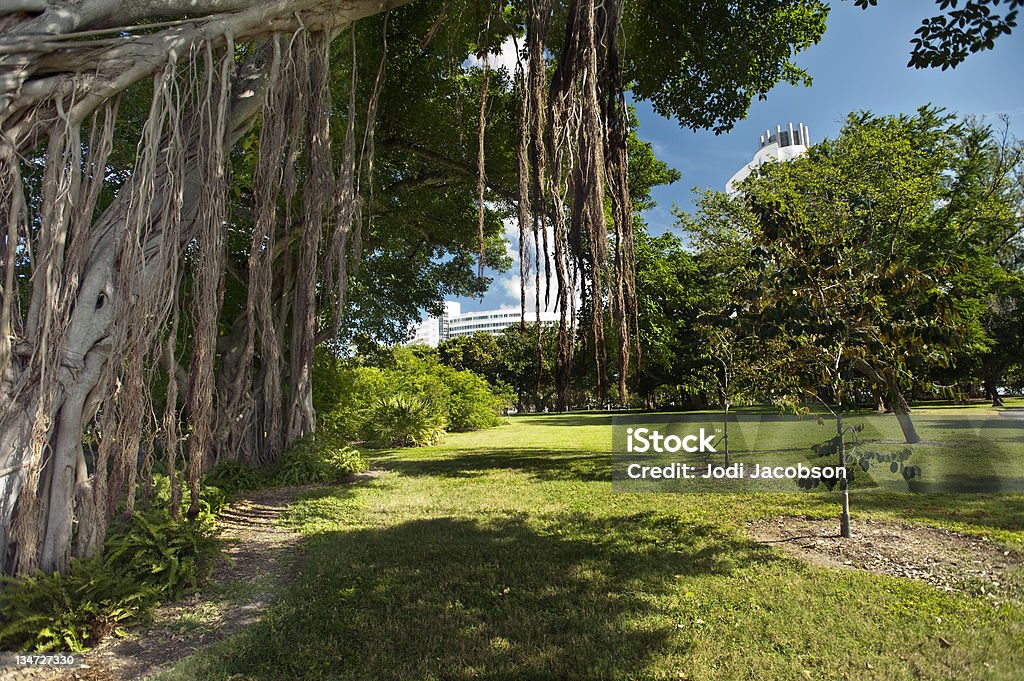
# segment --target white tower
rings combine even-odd
[[[753,169],[768,161],[775,161],[779,162],[791,160],[806,153],[809,146],[809,128],[801,123],[795,129],[793,123],[789,123],[787,129],[779,125],[774,133],[768,130],[761,136],[759,148],[752,161],[740,169],[729,181],[726,185],[726,191],[731,195],[738,194],[737,185],[749,175]]]

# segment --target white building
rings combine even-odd
[[[416,326],[414,336],[409,344],[425,344],[435,348],[440,342],[453,338],[470,335],[481,332],[496,336],[501,335],[509,326],[520,323],[520,311],[516,309],[502,309],[461,313],[461,303],[451,301],[445,301],[443,317],[429,317]],[[542,311],[540,315],[541,325],[552,326],[557,324],[559,317],[557,313]],[[527,322],[532,323],[536,318],[535,312],[528,311],[526,317]]]
[[[805,154],[809,146],[809,128],[802,123],[796,128],[790,122],[787,129],[777,125],[777,130],[773,134],[769,129],[761,136],[759,149],[752,161],[740,169],[727,183],[726,190],[731,196],[738,193],[737,185],[750,175],[753,169],[768,161],[782,162],[791,160]]]
[[[415,325],[413,338],[407,343],[410,345],[427,345],[431,347],[437,347],[440,342],[439,325],[437,317],[428,317],[427,319]]]

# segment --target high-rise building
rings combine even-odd
[[[809,128],[801,122],[795,129],[793,123],[789,123],[787,129],[779,125],[774,133],[767,129],[761,137],[759,148],[752,161],[740,169],[727,183],[726,190],[731,196],[738,193],[737,185],[750,175],[753,169],[766,162],[773,161],[779,162],[791,160],[806,153],[809,146]]]
[[[520,323],[520,311],[516,309],[502,309],[461,313],[461,303],[445,300],[443,316],[439,317],[429,317],[417,325],[410,344],[424,344],[435,347],[441,342],[449,339],[481,332],[496,336],[501,335],[509,326]],[[559,318],[558,313],[542,311],[540,315],[540,324],[547,326],[555,326]],[[532,311],[527,311],[526,321],[532,323],[537,315]]]

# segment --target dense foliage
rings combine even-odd
[[[738,197],[712,192],[701,196],[699,214],[680,218],[708,269],[705,279],[726,281],[731,291],[704,315],[713,330],[757,351],[749,354],[771,362],[772,387],[807,391],[828,402],[841,404],[867,394],[902,417],[909,413],[906,396],[913,389],[933,394],[953,376],[959,382],[1000,381],[981,370],[1003,373],[1020,338],[1013,282],[1020,276],[1022,193],[1016,178],[1021,166],[1021,148],[977,121],[961,121],[934,109],[923,108],[914,116],[879,117],[853,113],[838,138],[814,146],[806,156],[787,163],[763,165],[741,185]],[[908,418],[900,418],[909,443],[917,437]],[[989,354],[1001,347],[1006,355]]]
[[[374,355],[346,361],[323,352],[318,355],[314,372],[316,406],[321,430],[352,440],[362,440],[385,445],[413,445],[434,443],[446,431],[466,431],[497,426],[510,401],[506,389],[499,385],[492,386],[485,378],[468,370],[454,368],[441,362],[436,351],[428,348],[400,348],[378,350]]]

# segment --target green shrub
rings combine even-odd
[[[96,559],[73,561],[67,575],[39,573],[28,576],[3,578],[4,585],[0,595],[0,649],[38,652],[60,650],[79,652],[111,632],[118,632],[120,625],[138,617],[156,600],[156,595],[143,585],[135,586],[104,566]]]
[[[422,435],[412,438],[426,442],[436,441],[443,433],[435,432],[438,419],[442,421],[441,428],[462,431],[492,427],[501,423],[500,414],[511,402],[506,391],[497,391],[482,377],[470,371],[456,369],[441,363],[436,351],[424,348],[395,348],[377,358],[381,367],[351,365],[323,353],[317,356],[314,366],[314,401],[320,430],[335,432],[350,440],[360,438],[386,443],[391,430],[408,415],[409,409],[395,403],[394,396],[403,395],[398,402],[414,397],[422,402],[414,411],[428,411],[432,422]],[[400,431],[395,440],[410,442]]]
[[[276,485],[302,485],[335,481],[349,475],[367,470],[368,464],[360,453],[347,445],[340,434],[329,432],[318,432],[299,441],[284,455],[272,473],[272,483]]]
[[[212,515],[201,513],[197,521],[184,521],[171,518],[162,511],[152,510],[145,513],[135,513],[124,531],[108,537],[105,546],[104,564],[114,573],[130,576],[133,582],[153,590],[162,599],[176,600],[200,585],[219,552],[219,546],[215,537]]]
[[[237,461],[225,460],[216,463],[203,478],[203,486],[216,488],[228,495],[244,491],[256,490],[266,486],[269,482],[267,475],[262,469]]]
[[[227,492],[219,487],[206,484],[205,480],[200,490],[200,509],[199,520],[206,522],[211,522],[227,503]],[[152,506],[156,508],[169,508],[170,502],[170,477],[156,472],[153,477],[153,491]],[[176,476],[179,487],[179,496],[187,510],[190,497],[190,492],[187,481],[183,476]],[[137,504],[141,503],[137,499]]]
[[[145,616],[159,601],[175,599],[198,586],[205,577],[220,551],[207,515],[197,522],[174,520],[161,511],[153,510],[144,514],[136,513],[124,528],[114,528],[106,538],[104,559],[73,560],[67,573],[47,575],[41,572],[28,576],[3,578],[4,586],[0,594],[0,649],[41,651],[64,650],[78,652],[94,644],[110,633],[119,633],[120,627]]]
[[[393,393],[395,389],[394,376],[376,367],[358,366],[349,366],[323,351],[318,351],[315,356],[313,371],[313,390],[314,406],[318,420],[318,432],[328,431],[337,433],[350,440],[358,439],[369,412],[379,397]]]
[[[496,394],[486,380],[472,372],[444,367],[440,377],[446,386],[449,396],[447,402],[449,428],[454,431],[468,431],[494,427],[501,423],[500,414],[509,403],[506,399]]]
[[[372,410],[364,428],[364,435],[366,439],[383,446],[420,446],[436,444],[445,434],[445,418],[431,402],[409,394],[400,393],[381,398]]]

